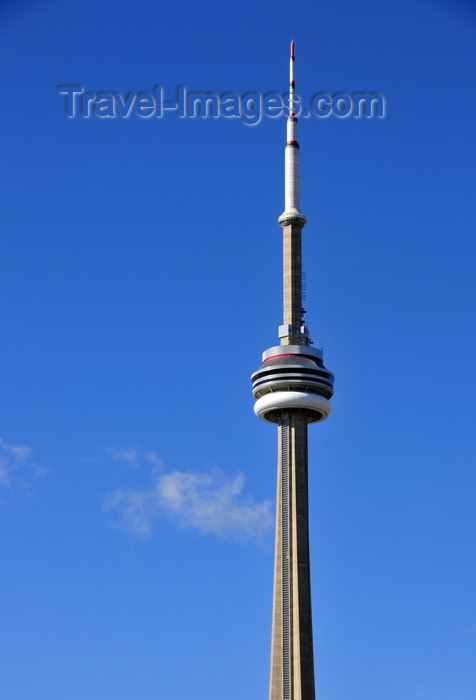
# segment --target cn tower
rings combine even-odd
[[[301,234],[307,218],[300,212],[299,189],[299,149],[295,111],[294,46],[292,41],[290,49],[290,72],[289,115],[287,119],[287,139],[285,149],[285,209],[278,220],[283,232],[283,321],[279,328],[280,345],[269,348],[263,354],[261,367],[252,375],[252,391],[256,402],[254,408],[257,417],[278,426],[278,455],[274,579],[269,700],[314,700],[315,694],[311,602],[308,522],[308,455],[307,434],[308,424],[322,421],[330,414],[334,375],[324,367],[322,351],[312,345],[304,319],[302,294]]]

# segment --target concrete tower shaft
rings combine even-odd
[[[282,413],[278,428],[278,458],[275,560],[269,700],[315,700],[311,604],[308,521],[308,480],[307,425],[305,418],[292,411]]]
[[[294,114],[294,43],[290,45],[290,95],[285,154],[285,210],[278,220],[283,232],[283,322],[279,329],[280,344],[265,351],[260,368],[252,375],[253,395],[256,399],[255,412],[260,418],[278,425],[278,464],[271,658],[269,700],[311,700],[315,699],[309,552],[308,513],[308,457],[307,434],[308,424],[324,420],[331,411],[334,376],[324,365],[322,351],[312,346],[303,320],[301,238],[306,219],[300,211],[299,188],[299,147],[297,133],[297,119]]]
[[[304,224],[298,220],[294,221],[281,223],[283,234],[283,325],[280,330],[280,341],[282,345],[308,345],[308,335],[301,330],[304,323],[303,314],[302,285],[302,253],[301,232]]]

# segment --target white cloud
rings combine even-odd
[[[10,445],[0,437],[0,487],[10,487],[16,483],[21,483],[25,484],[25,480],[31,476],[38,477],[44,476],[49,470],[41,466],[31,459],[32,451],[31,447],[24,445]]]
[[[243,493],[245,480],[242,472],[230,477],[216,466],[206,472],[180,471],[165,472],[158,458],[152,452],[145,456],[155,467],[160,464],[160,471],[154,467],[151,474],[151,485],[145,489],[120,489],[107,494],[103,504],[105,511],[117,513],[117,518],[112,524],[117,527],[123,527],[137,534],[149,535],[154,522],[158,517],[166,515],[174,520],[182,528],[192,527],[203,533],[212,533],[220,537],[241,540],[261,537],[272,527],[273,521],[271,501],[256,502],[249,496]]]
[[[117,449],[115,448],[106,448],[105,451],[107,455],[118,461],[126,463],[130,468],[134,469],[138,469],[140,466],[138,461],[140,456],[139,452],[134,448]]]
[[[124,463],[128,467],[132,469],[139,469],[144,465],[148,466],[152,465],[155,472],[163,471],[164,468],[162,460],[153,452],[148,452],[143,454],[136,448],[129,447],[125,448],[105,448],[104,451],[106,455],[117,461]]]
[[[156,503],[155,505],[152,491],[142,490],[127,489],[113,491],[106,495],[103,504],[104,509],[108,512],[112,510],[118,511],[119,515],[119,520],[112,522],[113,526],[126,528],[136,534],[145,535],[150,534],[150,527],[151,521],[156,514]]]

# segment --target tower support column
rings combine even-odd
[[[308,513],[307,419],[302,415],[292,410],[283,413],[278,425],[278,468],[275,557],[272,630],[271,663],[269,700],[315,700],[314,679],[309,552]]]

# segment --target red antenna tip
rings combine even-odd
[[[290,46],[290,55],[293,59],[294,57],[294,42],[292,39]]]

